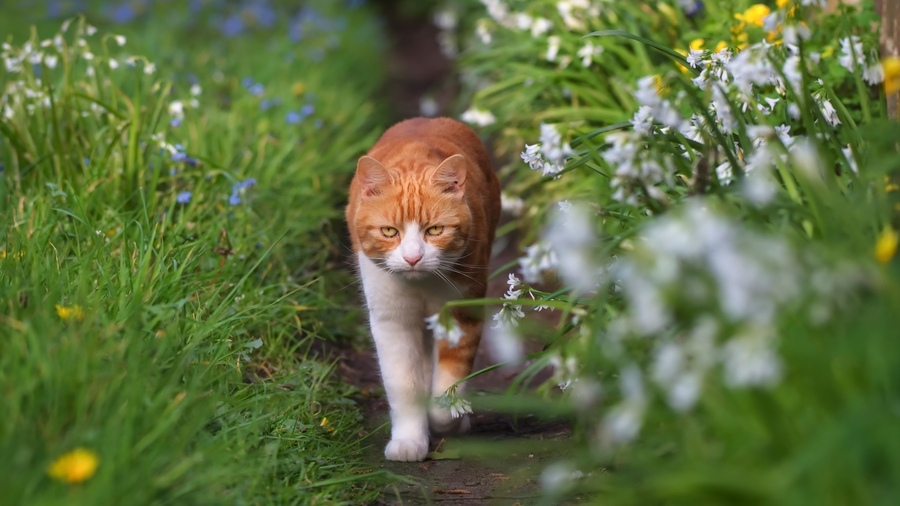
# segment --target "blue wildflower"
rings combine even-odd
[[[279,106],[281,102],[281,100],[277,98],[273,99],[264,99],[260,102],[260,106],[261,110],[266,111],[272,108]]]
[[[170,126],[176,128],[180,126],[182,122],[181,119],[177,118],[173,118],[170,122]]]
[[[114,23],[126,23],[134,19],[136,14],[131,2],[126,1],[115,7],[113,9],[109,17]]]
[[[250,93],[257,96],[261,96],[264,92],[264,87],[265,86],[260,83],[255,83],[249,87],[248,90]]]
[[[702,12],[704,8],[704,3],[700,0],[679,0],[679,4],[682,8],[687,18],[691,18],[698,15]]]
[[[257,182],[255,178],[249,178],[249,179],[232,184],[232,193],[229,198],[229,204],[232,206],[236,206],[242,203],[242,199],[241,196],[247,188],[256,185]]]
[[[288,124],[298,124],[302,122],[304,118],[299,112],[291,111],[286,114],[285,119]]]
[[[306,104],[301,108],[300,113],[305,117],[311,116],[311,115],[315,113],[315,106],[311,104]]]
[[[243,86],[248,89],[254,84],[254,80],[250,77],[246,77],[242,79],[242,86]]]
[[[244,23],[242,18],[238,14],[234,14],[225,19],[220,28],[221,31],[225,36],[230,38],[239,35],[244,29]]]
[[[171,158],[172,161],[178,163],[182,163],[186,161],[188,157],[187,154],[181,151],[176,151],[178,152],[172,153]]]
[[[191,191],[183,191],[178,193],[176,197],[176,202],[180,204],[186,204],[190,203],[192,195]]]

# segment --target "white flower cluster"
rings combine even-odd
[[[499,361],[511,363],[519,361],[524,353],[522,345],[516,330],[519,324],[518,320],[525,317],[522,306],[510,302],[504,304],[498,312],[494,314],[493,319],[496,323],[491,327],[487,341],[495,358]],[[508,289],[503,298],[510,301],[518,300],[524,292],[524,287],[520,279],[511,272],[507,279]]]
[[[589,207],[581,203],[571,204],[552,211],[550,221],[543,231],[544,242],[551,245],[558,260],[558,273],[566,285],[577,295],[584,294],[596,290],[600,280],[601,271],[596,262],[597,257],[596,244],[597,246],[596,228],[594,221],[594,216]]]
[[[544,272],[555,271],[559,264],[555,250],[552,245],[545,241],[540,241],[527,247],[525,251],[525,255],[518,261],[521,274],[526,283],[533,284],[543,281]]]
[[[852,73],[860,73],[865,81],[871,85],[876,85],[884,82],[884,70],[882,64],[877,59],[871,60],[867,57],[867,53],[859,36],[855,35],[839,39],[840,53],[838,59],[840,65]]]
[[[464,122],[476,125],[476,126],[483,127],[496,123],[496,117],[489,111],[476,108],[469,108],[461,114],[460,119]]]
[[[24,110],[27,115],[32,115],[40,108],[45,109],[51,106],[51,98],[48,92],[51,88],[44,85],[45,73],[57,69],[62,61],[68,70],[84,64],[85,76],[92,77],[97,75],[96,62],[105,62],[111,71],[120,68],[120,62],[133,67],[139,62],[143,62],[143,73],[148,74],[155,72],[155,65],[140,57],[130,56],[118,58],[111,56],[107,58],[95,55],[91,50],[89,39],[97,33],[97,29],[89,24],[81,23],[72,24],[71,20],[63,23],[59,33],[52,38],[39,41],[29,40],[20,46],[4,43],[0,46],[0,58],[7,73],[11,75],[29,73],[31,77],[18,80],[9,80],[0,99],[0,108],[5,119],[12,119],[15,110]],[[103,106],[91,100],[88,110],[81,111],[84,117],[92,112],[100,114],[104,112]],[[110,35],[103,38],[110,38],[119,46],[123,46],[127,39],[121,35]],[[74,40],[68,43],[66,37],[70,37]]]
[[[463,335],[463,331],[454,317],[450,316],[445,318],[446,324],[441,321],[439,312],[425,319],[427,328],[432,331],[433,338],[436,340],[446,340],[451,347],[458,345]]]
[[[553,26],[551,21],[542,17],[535,17],[523,12],[517,13],[511,12],[507,3],[503,0],[480,0],[485,7],[489,16],[498,24],[504,28],[522,31],[529,31],[534,38],[542,35],[549,31]],[[481,36],[482,41],[485,42],[484,36]],[[491,42],[488,39],[486,43]]]
[[[616,261],[611,270],[616,284],[625,298],[626,309],[610,322],[603,340],[609,353],[626,361],[623,343],[628,339],[652,339],[654,350],[647,377],[661,392],[669,406],[678,413],[691,409],[701,397],[703,384],[715,368],[720,368],[725,385],[736,388],[769,386],[778,383],[784,370],[778,352],[777,322],[787,315],[806,314],[814,324],[822,324],[839,297],[855,282],[850,268],[834,269],[807,252],[801,252],[782,239],[746,228],[741,222],[715,213],[703,200],[688,201],[684,208],[653,221],[644,231],[633,253]],[[648,400],[639,367],[626,364],[621,377],[622,402],[612,409],[604,422],[603,437],[612,442],[624,442],[634,438],[641,425],[641,415]]]
[[[521,154],[522,160],[526,162],[532,170],[540,170],[544,176],[557,176],[564,169],[566,159],[575,153],[568,143],[563,142],[562,136],[555,125],[542,123],[540,127],[540,142],[532,145],[525,144],[525,150]]]

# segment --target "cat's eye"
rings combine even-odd
[[[443,230],[444,227],[439,225],[435,225],[437,226],[432,226],[427,229],[426,230],[426,234],[432,236],[436,236],[441,234]]]
[[[396,228],[392,227],[381,227],[381,231],[384,236],[390,238],[394,237],[398,234],[398,230]]]

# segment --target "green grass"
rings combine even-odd
[[[319,62],[305,56],[309,45],[293,44],[285,36],[262,33],[226,40],[183,23],[185,7],[173,6],[111,31],[129,37],[123,49],[107,36],[110,26],[89,37],[80,19],[71,24],[57,66],[14,73],[0,71],[1,107],[12,111],[0,128],[0,258],[0,487],[3,504],[236,504],[365,502],[378,492],[359,460],[366,442],[357,436],[360,413],[347,397],[351,388],[334,380],[331,365],[304,358],[310,339],[354,338],[359,326],[347,306],[357,295],[343,266],[346,247],[340,242],[341,207],[353,162],[383,127],[383,112],[375,97],[381,82],[378,30],[363,11],[349,13],[339,43]],[[80,484],[51,479],[46,469],[61,455],[80,446],[98,455],[97,473]],[[170,126],[169,103],[188,100],[191,75],[202,88],[197,107],[188,108],[179,127]],[[105,59],[143,53],[157,68],[148,76],[142,63],[111,69]],[[285,114],[311,103],[316,112],[300,124],[286,122]],[[23,87],[52,97],[47,107],[21,101]],[[160,132],[168,145],[181,144],[192,162],[178,161],[160,146]],[[240,83],[246,76],[265,85],[264,97],[254,96]],[[256,183],[242,190],[237,206],[229,202],[235,184],[252,178]],[[43,22],[31,41],[36,44],[55,35]],[[21,25],[9,31],[14,48],[26,43]],[[81,308],[81,317],[63,318],[57,308]],[[262,99],[281,99],[279,106],[263,111]],[[333,16],[335,8],[322,2],[317,6]],[[190,192],[190,202],[177,202],[183,192]]]

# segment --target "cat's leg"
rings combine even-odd
[[[385,450],[385,456],[388,460],[407,461],[419,461],[424,459],[428,450],[427,398],[429,391],[429,379],[426,375],[427,364],[431,357],[431,348],[424,343],[424,307],[421,297],[413,293],[407,285],[393,278],[373,264],[366,258],[361,258],[360,262],[362,278],[370,317],[370,324],[384,386],[390,407],[391,423],[391,439]]]
[[[482,334],[483,322],[480,317],[469,312],[457,311],[453,310],[453,314],[464,333],[457,346],[451,346],[445,341],[437,342],[434,357],[434,367],[432,379],[432,397],[439,397],[458,381],[471,373],[475,357]],[[443,408],[432,402],[429,409],[430,428],[437,434],[456,433],[466,433],[469,429],[469,417],[465,415],[454,418],[450,409]],[[460,384],[455,391],[459,394],[463,394],[465,384]]]

